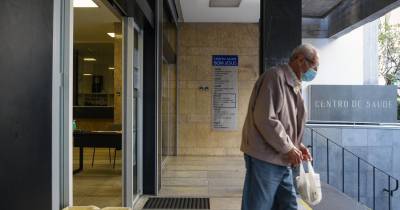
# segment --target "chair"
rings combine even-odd
[[[113,131],[121,131],[122,129],[122,124],[113,124],[110,126],[110,130]],[[123,148],[115,148],[114,153],[113,169],[114,167],[115,169],[116,157],[117,150],[121,150]],[[109,151],[110,153],[110,149],[109,147]]]
[[[115,147],[114,153],[114,157],[113,168],[115,168],[116,160],[117,149],[118,150],[122,150],[122,148],[118,147],[116,149]]]
[[[109,126],[108,130],[113,131],[121,131],[122,129],[122,124],[113,124]],[[114,155],[113,168],[115,168],[116,152],[117,150],[121,150],[121,148],[115,148]],[[92,168],[94,164],[94,160],[96,148],[95,146],[93,149],[92,160],[92,164],[91,162]],[[111,148],[109,148],[109,161],[111,165]]]

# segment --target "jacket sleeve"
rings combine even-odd
[[[269,70],[269,72],[266,72],[261,83],[258,91],[258,95],[253,106],[253,117],[255,125],[258,131],[263,137],[267,144],[268,144],[273,148],[280,153],[285,154],[295,147],[290,138],[287,134],[284,127],[282,123],[278,118],[278,114],[282,108],[284,103],[285,98],[283,89],[284,81],[279,76],[275,70]]]

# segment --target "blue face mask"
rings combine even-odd
[[[315,78],[317,73],[314,69],[311,68],[307,70],[302,76],[302,81],[306,81],[307,82],[311,81]]]

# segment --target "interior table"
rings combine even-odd
[[[79,147],[79,169],[74,170],[73,174],[78,173],[83,170],[83,157],[84,147],[89,147],[110,148],[114,148],[118,150],[122,148],[122,131],[74,131],[73,136],[73,143],[74,147]],[[115,165],[115,159],[114,160]]]

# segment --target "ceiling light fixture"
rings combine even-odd
[[[242,0],[210,0],[209,5],[209,7],[239,7],[241,3]]]
[[[111,32],[107,33],[110,37],[115,38],[115,33],[114,32]]]
[[[84,58],[83,60],[87,62],[93,62],[97,60],[94,58]]]
[[[73,7],[76,8],[96,8],[99,6],[92,0],[73,0]]]
[[[110,67],[107,69],[112,70],[116,69],[114,68],[116,67]]]
[[[92,76],[93,74],[86,73],[84,74],[82,75],[84,76]]]

